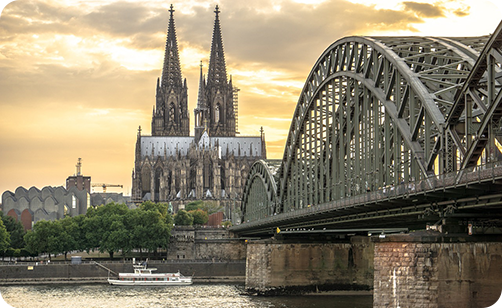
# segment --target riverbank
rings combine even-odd
[[[108,284],[107,278],[99,277],[94,278],[37,278],[15,279],[0,279],[0,286],[32,285],[49,284],[83,284],[81,285],[90,284]],[[245,277],[200,277],[193,277],[193,282],[196,284],[233,284],[244,285],[245,281]]]
[[[117,273],[133,272],[132,263],[114,262],[99,263],[93,262],[79,264],[59,263],[39,264],[41,263],[21,263],[6,265],[0,265],[0,285],[18,285],[41,284],[74,284],[107,283],[108,276]],[[190,261],[180,261],[150,262],[149,266],[156,268],[158,273],[175,272],[179,271],[187,276],[194,276],[193,283],[234,283],[243,284],[245,281],[245,267],[246,265],[244,261],[217,261],[194,260]]]

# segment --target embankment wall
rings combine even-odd
[[[44,264],[35,265],[31,263],[29,264],[5,265],[0,266],[0,284],[17,284],[59,282],[106,282],[108,275],[108,271],[101,267],[93,263],[73,264],[60,264],[52,263],[48,265]],[[225,282],[243,282],[245,274],[245,262],[209,262],[199,261],[183,262],[178,262],[149,263],[149,267],[157,268],[157,273],[168,272],[177,272],[178,270],[183,274],[187,276],[194,274],[194,282],[206,282],[210,281]],[[117,273],[122,272],[133,272],[133,268],[131,263],[126,263],[114,262],[112,263],[102,263],[102,265]]]
[[[196,228],[189,226],[178,227],[172,230],[167,258],[173,260],[232,260],[236,261],[240,260],[244,261],[246,257],[246,248],[245,241],[236,237],[233,233],[225,229],[212,229]]]

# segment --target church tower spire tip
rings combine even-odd
[[[201,74],[199,86],[199,94],[197,107],[194,111],[196,120],[195,133],[196,139],[202,135],[205,130],[210,131],[213,136],[235,136],[236,132],[235,123],[235,113],[233,103],[233,91],[232,82],[228,81],[219,15],[221,12],[217,4],[214,11],[215,16],[209,62],[207,73],[207,79],[203,77],[201,66]],[[207,125],[203,124],[207,119]]]
[[[159,81],[157,81],[157,100],[152,119],[152,135],[157,136],[178,135],[185,136],[189,136],[189,127],[187,89],[186,83],[182,78],[177,39],[174,18],[174,7],[171,3],[169,10],[170,16],[168,24],[167,34],[163,67],[159,86]]]

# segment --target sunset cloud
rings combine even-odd
[[[27,186],[63,185],[66,177],[73,173],[77,157],[83,157],[83,173],[92,176],[94,181],[124,185],[125,194],[129,194],[137,129],[141,124],[144,134],[149,134],[152,109],[155,102],[155,84],[161,73],[170,3],[158,0],[145,1],[17,0],[7,5],[0,18],[0,112],[3,116],[0,122],[0,191],[13,190],[20,185]],[[249,1],[219,0],[220,16],[228,72],[239,89],[239,130],[242,135],[258,135],[261,125],[266,131],[268,158],[281,158],[290,123],[300,92],[312,66],[323,51],[336,40],[349,35],[484,35],[493,30],[500,20],[500,13],[490,1],[480,0],[475,3],[464,0],[425,1],[319,0],[257,0]],[[208,64],[214,15],[214,1],[191,0],[174,2],[176,28],[183,76],[188,81],[190,114],[192,119],[196,102],[201,60],[206,74]],[[478,24],[472,20],[484,20]]]
[[[408,10],[412,11],[419,17],[430,18],[434,18],[445,17],[445,8],[439,5],[438,5],[427,3],[413,2],[407,1],[402,4],[404,5],[406,10]]]

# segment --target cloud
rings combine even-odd
[[[444,12],[445,8],[438,5],[436,5],[428,3],[424,3],[405,1],[407,2],[402,2],[406,9],[415,12],[417,16],[424,18],[434,18],[445,17],[445,16]]]
[[[130,71],[111,62],[104,61],[98,66],[83,70],[76,68],[66,68],[60,65],[48,64],[35,65],[30,72],[19,72],[11,68],[0,68],[0,76],[9,76],[9,78],[0,78],[0,90],[2,94],[2,104],[15,105],[21,108],[41,108],[46,104],[54,104],[59,105],[63,108],[67,105],[81,105],[90,108],[99,108],[105,106],[111,108],[131,108],[138,107],[138,101],[144,101],[154,87],[156,76],[155,72]]]
[[[466,17],[470,15],[471,13],[471,6],[467,5],[463,3],[459,3],[457,7],[452,8],[452,12],[455,16],[460,17]]]
[[[376,9],[370,6],[343,1],[327,1],[315,6],[286,1],[280,2],[281,8],[278,12],[269,6],[264,8],[258,5],[252,8],[238,4],[234,1],[225,1],[222,5],[221,22],[224,34],[224,43],[227,49],[232,51],[232,56],[277,67],[284,67],[289,66],[293,69],[306,68],[303,63],[313,63],[323,50],[337,39],[350,34],[365,34],[376,29],[383,30],[412,28],[410,24],[423,22],[411,12],[394,10]],[[226,16],[227,9],[230,13]]]
[[[127,2],[119,1],[100,7],[94,11],[81,17],[80,23],[85,24],[89,27],[93,27],[101,32],[105,32],[113,36],[120,36],[125,37],[140,34],[150,34],[160,31],[162,25],[166,25],[169,18],[169,12],[161,8],[151,8],[140,3],[134,2]]]

